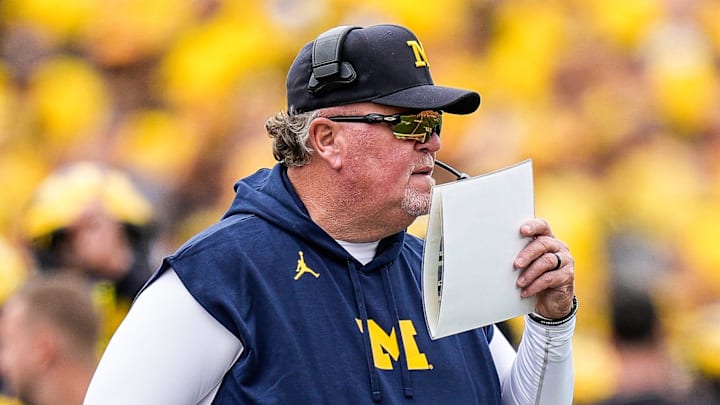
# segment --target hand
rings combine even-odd
[[[515,267],[523,270],[517,281],[517,285],[522,289],[521,297],[537,296],[535,312],[547,318],[554,319],[560,319],[571,312],[574,293],[574,259],[565,243],[555,238],[547,222],[542,219],[533,219],[523,224],[520,229],[521,236],[533,238],[524,249],[519,253],[514,262]]]

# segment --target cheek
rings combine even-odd
[[[395,188],[404,187],[408,180],[408,165],[404,163],[398,158],[390,156],[379,156],[359,156],[353,159],[352,165],[353,179],[359,183],[367,186],[380,187],[384,190],[389,193]]]
[[[383,155],[381,159],[381,163],[383,167],[382,175],[387,183],[393,184],[392,183],[405,185],[408,181],[410,176],[411,166],[412,159],[399,151]]]
[[[348,145],[348,153],[346,157],[346,168],[359,178],[365,178],[367,182],[377,183],[388,186],[407,183],[410,169],[413,159],[413,142],[399,141],[390,134],[367,131],[359,131],[351,137],[355,141]]]

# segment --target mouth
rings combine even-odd
[[[431,176],[433,171],[433,167],[424,165],[414,169],[412,172],[413,175],[422,175]]]
[[[433,170],[435,166],[435,160],[427,160],[423,159],[416,164],[412,171],[412,175],[428,176],[432,176]]]

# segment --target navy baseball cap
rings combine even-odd
[[[409,29],[395,25],[376,25],[368,27],[339,26],[329,30],[303,47],[290,67],[287,78],[287,100],[289,113],[300,113],[328,107],[363,102],[371,102],[383,105],[418,110],[439,110],[455,114],[470,114],[480,106],[480,96],[477,92],[461,89],[434,85],[425,52],[418,38]]]

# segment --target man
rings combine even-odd
[[[290,68],[287,80],[288,110],[272,117],[266,124],[279,165],[260,171],[236,184],[236,199],[220,222],[193,238],[167,259],[139,297],[105,352],[87,395],[85,404],[227,404],[256,403],[289,404],[425,403],[490,404],[503,403],[571,403],[573,384],[570,341],[574,326],[573,258],[543,220],[531,220],[522,226],[519,234],[533,239],[515,260],[515,266],[525,269],[518,283],[523,296],[537,296],[537,315],[529,321],[517,356],[503,335],[492,326],[434,341],[430,339],[423,318],[420,279],[423,241],[404,232],[417,216],[428,213],[435,156],[439,148],[442,113],[471,114],[480,104],[478,93],[433,85],[424,48],[412,32],[400,26],[382,25],[364,28],[337,27],[304,46]],[[126,389],[118,393],[114,386],[119,380]]]
[[[61,167],[46,178],[36,190],[23,218],[23,231],[30,251],[41,272],[48,274],[74,274],[91,280],[103,317],[101,343],[106,344],[126,314],[133,299],[152,273],[149,257],[154,231],[154,221],[151,203],[127,174],[119,170],[91,161],[78,161]]]
[[[81,404],[97,363],[97,345],[99,330],[99,319],[94,309],[89,287],[79,279],[56,276],[51,278],[43,277],[31,279],[9,298],[4,305],[0,322],[0,371],[12,394],[26,405]]]
[[[152,273],[147,260],[154,228],[154,221],[151,203],[126,173],[93,161],[78,161],[61,167],[50,175],[39,185],[25,211],[23,221],[23,233],[40,270],[47,273],[60,273],[73,271],[94,280],[112,281],[117,295],[131,301]]]
[[[675,362],[666,341],[666,337],[656,303],[651,293],[643,289],[621,285],[616,285],[610,297],[610,316],[611,336],[618,362],[615,378],[616,382],[613,394],[596,405],[665,405],[718,403],[709,389],[699,381],[695,381]]]
[[[28,274],[28,267],[24,256],[22,250],[0,235],[0,315],[5,302],[23,283]],[[0,405],[18,405],[19,401],[12,397],[8,390],[6,382],[0,371]]]

